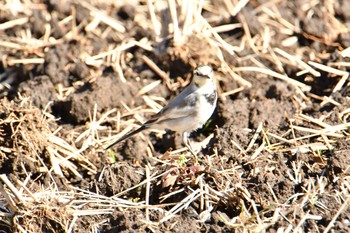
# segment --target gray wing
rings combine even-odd
[[[158,122],[162,121],[166,119],[174,119],[183,117],[191,115],[195,113],[196,111],[195,105],[198,103],[198,95],[194,92],[196,88],[193,84],[190,84],[187,88],[183,90],[180,94],[171,101],[158,113],[145,123],[147,125],[151,125]]]

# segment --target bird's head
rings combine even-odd
[[[201,87],[205,85],[213,82],[213,71],[211,67],[207,65],[200,65],[196,67],[193,72],[193,81],[197,86]]]

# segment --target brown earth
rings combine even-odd
[[[242,71],[237,73],[253,85],[228,96],[222,94],[243,86],[230,76],[203,39],[192,37],[179,48],[172,44],[172,40],[156,42],[154,33],[140,25],[139,10],[147,4],[141,1],[138,6],[124,3],[116,4],[104,3],[93,5],[119,21],[127,29],[122,35],[101,23],[95,32],[87,30],[87,25],[92,22],[91,9],[73,1],[37,1],[29,13],[21,12],[16,16],[8,9],[0,13],[0,24],[30,14],[26,24],[0,31],[0,40],[18,43],[19,32],[24,29],[30,31],[33,38],[42,38],[46,31],[43,25],[50,24],[52,37],[65,39],[28,51],[0,45],[0,73],[8,71],[16,78],[11,84],[3,88],[0,109],[0,174],[4,174],[23,194],[34,198],[34,202],[24,201],[14,207],[5,195],[10,189],[2,179],[0,211],[9,215],[0,215],[0,229],[5,232],[19,232],[21,227],[30,232],[67,232],[71,222],[74,232],[100,231],[105,232],[163,232],[167,231],[188,232],[275,231],[292,229],[301,232],[323,232],[336,215],[334,225],[330,228],[335,232],[350,232],[350,212],[345,203],[349,203],[350,145],[348,127],[325,135],[314,133],[327,125],[333,126],[345,123],[349,118],[350,101],[347,80],[339,91],[331,93],[342,77],[316,68],[320,77],[314,77],[309,73],[298,75],[300,68],[275,52],[278,62],[248,46],[233,56],[224,51],[225,60],[231,68],[261,65],[312,87],[308,92],[290,82],[274,78],[265,73]],[[292,35],[284,34],[274,27],[268,32],[263,29],[268,23],[261,18],[269,13],[260,9],[266,1],[251,1],[235,16],[212,19],[212,26],[235,23],[247,24],[252,37],[262,41],[264,33],[275,33],[269,40],[269,49],[280,48],[291,54],[299,54],[303,62],[313,61],[326,66],[336,62],[347,63],[333,68],[349,72],[350,59],[339,54],[349,46],[350,8],[348,1],[339,1],[307,5],[302,1],[281,1],[270,5],[278,8],[281,17],[271,19],[276,23],[285,20],[301,29]],[[138,116],[147,119],[153,110],[138,93],[144,87],[158,80],[163,82],[146,93],[151,97],[163,97],[167,101],[177,95],[189,82],[192,68],[198,63],[208,63],[215,69],[220,98],[212,119],[204,128],[192,133],[191,141],[200,142],[213,132],[213,137],[199,155],[199,166],[195,165],[190,156],[186,159],[170,156],[169,148],[178,149],[183,148],[176,134],[170,133],[161,136],[156,132],[146,132],[128,139],[117,146],[113,152],[103,150],[114,138],[107,138],[118,133],[130,124],[140,124]],[[122,69],[126,82],[119,75],[114,64],[106,58],[100,65],[86,63],[86,57],[100,54],[125,42],[129,38],[138,41],[146,37],[158,51],[146,51],[138,46],[128,49],[123,58],[125,63]],[[201,186],[196,180],[201,179],[202,185],[214,191],[206,204],[212,206],[208,218],[202,218],[203,208],[198,198],[174,216],[163,222],[159,222],[174,205],[182,201]],[[241,28],[219,34],[231,45],[238,46],[248,33]],[[117,206],[108,201],[89,205],[88,193],[98,195],[103,201],[113,197],[140,204],[130,208],[130,203]],[[150,68],[143,56],[149,57],[156,65],[170,75],[166,81]],[[10,59],[43,58],[42,64],[11,64]],[[67,157],[67,164],[61,165],[62,175],[54,169],[53,155]],[[74,215],[77,210],[94,210],[107,207],[109,213]],[[71,29],[69,24],[63,24],[62,20],[71,15],[75,17],[75,30]],[[290,36],[295,36],[297,42],[287,47],[282,42]],[[203,15],[208,18],[221,9],[214,5],[213,12],[204,9]],[[164,175],[135,187],[149,178],[146,166],[152,175]],[[311,149],[315,142],[332,147],[324,149]],[[330,97],[335,101],[322,104],[323,96]],[[163,200],[164,196],[176,191],[180,192]],[[65,140],[67,148],[62,148],[59,139]],[[291,126],[305,127],[316,131],[302,130]],[[53,190],[54,195],[44,195],[45,190]],[[77,200],[84,201],[81,206],[72,204]],[[148,194],[149,207],[143,207]],[[95,129],[93,123],[103,118]],[[309,118],[323,121],[319,125]],[[112,108],[117,111],[104,116]],[[65,203],[63,195],[71,195]],[[69,37],[64,37],[70,31],[75,32]],[[157,99],[158,103],[164,106],[164,101]],[[299,114],[305,114],[308,118],[302,118]],[[306,137],[294,142],[294,138]]]

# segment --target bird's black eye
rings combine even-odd
[[[207,75],[200,73],[195,74],[200,77],[209,79],[210,78],[209,75]]]
[[[209,76],[201,73],[199,72],[195,72],[195,75],[202,77],[208,78]]]

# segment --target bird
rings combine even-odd
[[[218,95],[215,86],[213,69],[208,65],[198,65],[193,71],[193,77],[191,83],[178,95],[173,99],[156,114],[138,128],[135,130],[123,136],[108,146],[106,150],[111,148],[120,142],[144,130],[148,129],[171,130],[177,132],[182,133],[182,140],[184,144],[195,158],[198,159],[190,143],[189,136],[191,132],[200,128],[210,119],[217,105],[217,97]]]

